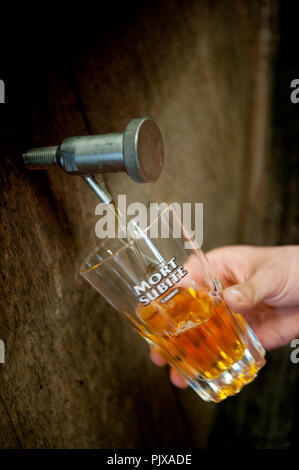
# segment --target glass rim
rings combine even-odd
[[[136,236],[112,253],[99,262],[88,268],[84,268],[87,264],[88,260],[99,250],[99,245],[90,252],[84,259],[79,268],[79,274],[83,276],[87,274],[95,269],[99,267],[130,246],[137,240],[143,237],[140,236]],[[167,203],[167,207],[164,208],[159,215],[155,218],[153,222],[148,225],[144,230],[140,230],[144,235],[153,225],[157,221],[168,211],[171,209],[172,203],[168,201]]]

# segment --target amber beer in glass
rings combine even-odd
[[[131,322],[135,330],[175,368],[203,400],[218,402],[240,391],[242,387],[252,381],[265,363],[265,351],[243,316],[232,312],[224,302],[221,292],[221,281],[215,277],[204,254],[194,243],[182,223],[173,205],[169,204],[146,229],[136,229],[129,242],[117,239],[104,239],[95,251],[89,255],[81,266],[80,273],[115,309],[126,316]]]

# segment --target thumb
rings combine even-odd
[[[273,293],[274,285],[272,281],[272,276],[266,275],[262,270],[256,272],[250,276],[250,278],[244,282],[234,285],[223,290],[223,296],[225,301],[228,305],[230,307],[237,312],[241,313],[252,310],[255,306]]]

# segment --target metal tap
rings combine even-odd
[[[69,175],[80,175],[84,180],[103,202],[107,204],[112,201],[112,197],[104,187],[91,175],[113,172],[126,172],[135,182],[147,183],[156,181],[160,175],[163,166],[164,154],[162,135],[155,121],[149,118],[138,118],[130,121],[123,133],[114,133],[102,135],[92,135],[66,138],[60,146],[55,146],[30,149],[22,155],[25,167],[32,169],[43,169],[55,166],[62,167]]]

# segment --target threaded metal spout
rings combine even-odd
[[[162,169],[164,156],[162,136],[156,123],[151,118],[137,118],[130,121],[123,133],[114,133],[102,135],[75,136],[67,138],[58,146],[30,149],[23,154],[23,165],[30,169],[42,169],[55,166],[61,168],[71,175],[92,175],[100,173],[125,172],[135,181],[141,183],[148,183],[156,181],[160,174]],[[91,185],[94,181],[88,180]]]
[[[50,167],[59,165],[57,160],[58,154],[59,146],[50,146],[48,147],[36,148],[28,150],[27,152],[22,155],[23,161],[24,166],[31,169],[42,169]]]

